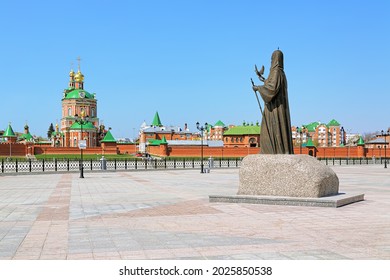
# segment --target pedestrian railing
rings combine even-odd
[[[367,158],[316,158],[320,161],[326,164],[327,165],[370,165],[377,164],[384,165],[385,163],[385,158],[369,158],[365,157]],[[387,158],[387,162],[388,164],[388,160]]]
[[[106,170],[110,171],[131,170],[152,170],[175,169],[201,169],[201,159],[150,159],[132,159],[108,160],[104,159],[96,160],[85,160],[81,163],[79,159],[68,159],[64,160],[52,159],[47,159],[35,160],[29,159],[23,160],[13,159],[9,160],[3,159],[1,161],[0,172],[3,174],[8,173],[26,173],[49,172],[72,172],[79,171],[82,163],[84,171],[97,171]],[[385,164],[385,158],[316,158],[321,162],[327,165],[364,165]],[[203,165],[205,169],[232,168],[237,168],[241,166],[242,158],[210,158],[203,160]]]
[[[54,172],[68,172],[79,171],[82,164],[84,171],[97,171],[106,170],[110,171],[123,170],[146,170],[169,169],[200,169],[202,164],[201,159],[150,159],[133,159],[109,160],[105,159],[95,160],[80,160],[68,159],[64,160],[50,159],[33,160],[29,159],[25,160],[15,159],[9,160],[1,159],[0,173],[19,173]],[[240,167],[242,159],[238,158],[224,159],[211,158],[213,159],[203,159],[203,165],[205,169],[218,168],[235,168]]]

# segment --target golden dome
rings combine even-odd
[[[69,74],[70,77],[74,77],[75,73],[73,70],[74,69],[72,69]]]
[[[77,73],[74,77],[75,81],[78,82],[83,82],[84,78],[84,76],[79,69]]]

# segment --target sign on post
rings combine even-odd
[[[86,140],[79,140],[79,146],[78,144],[79,148],[80,149],[86,149],[87,145],[87,144]]]

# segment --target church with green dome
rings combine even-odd
[[[61,130],[53,134],[53,145],[59,147],[78,147],[79,141],[84,139],[87,147],[95,147],[100,146],[100,141],[105,135],[99,135],[99,119],[97,115],[97,102],[96,95],[84,89],[84,76],[81,72],[79,62],[77,74],[72,69],[69,74],[69,82],[68,87],[63,92],[62,103],[62,107]],[[78,120],[82,119],[82,125]]]

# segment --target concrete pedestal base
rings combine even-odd
[[[316,159],[307,155],[265,155],[264,154],[246,156],[242,162],[239,174],[239,187],[238,194],[229,196],[223,195],[209,195],[209,202],[245,203],[260,204],[284,205],[307,206],[332,207],[338,207],[364,200],[364,194],[351,194],[339,193],[339,181],[337,176],[333,170]]]
[[[339,207],[360,201],[364,201],[364,194],[356,194],[354,195],[346,194],[333,195],[333,196],[317,198],[305,198],[291,197],[269,196],[261,196],[239,195],[226,196],[222,195],[209,195],[209,202],[237,203],[263,204],[276,205],[304,206],[319,207]]]

